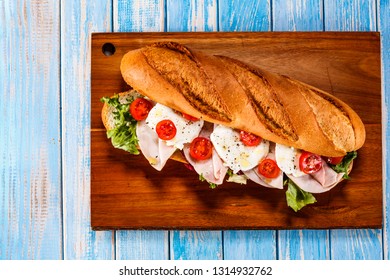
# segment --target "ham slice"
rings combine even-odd
[[[244,174],[251,180],[263,186],[271,188],[283,189],[283,174],[282,170],[276,178],[267,178],[262,175],[258,172],[257,165],[256,167],[248,171],[244,171]],[[275,160],[275,154],[274,150],[275,150],[273,146],[271,146],[268,155],[265,157]]]
[[[310,175],[316,180],[325,188],[327,188],[335,183],[337,183],[343,175],[344,173],[340,176],[339,173],[335,172],[323,159],[322,162],[322,168],[317,172]]]
[[[337,185],[342,178],[345,173],[337,173],[324,162],[323,168],[319,171],[311,175],[307,174],[299,177],[295,177],[291,175],[287,174],[288,177],[298,186],[303,190],[307,192],[314,193],[322,193],[328,191]]]
[[[204,178],[207,182],[212,183],[219,185],[223,183],[225,177],[228,169],[223,163],[222,159],[218,155],[214,148],[213,149],[212,157],[206,160],[195,160],[190,156],[189,151],[189,144],[185,144],[183,150],[184,154],[187,160],[192,166],[196,172]],[[210,135],[212,131],[212,127],[205,125],[200,132],[199,136],[204,137],[210,139]]]
[[[159,139],[155,131],[148,126],[144,121],[138,121],[136,128],[137,139],[138,138],[141,151],[145,157],[149,162],[156,170],[161,171],[165,165],[167,161],[177,149],[173,146],[168,146],[165,141]]]

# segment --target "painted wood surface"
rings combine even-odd
[[[382,53],[382,105],[384,114],[383,115],[384,122],[383,141],[385,143],[384,158],[388,159],[384,163],[384,184],[386,187],[384,191],[384,225],[382,237],[382,243],[383,259],[390,260],[390,252],[389,248],[390,238],[390,189],[389,185],[390,171],[388,160],[390,154],[389,145],[390,141],[389,126],[389,117],[390,93],[390,1],[386,0],[380,0],[382,1],[377,1],[379,5],[377,8],[377,14],[379,18],[377,20],[378,26],[378,30],[381,31]]]
[[[0,86],[2,93],[0,107],[0,259],[169,259],[350,259],[389,259],[389,191],[387,187],[390,170],[386,162],[384,169],[385,178],[384,207],[384,230],[263,231],[226,231],[222,232],[172,231],[122,231],[97,233],[91,230],[88,221],[89,163],[89,113],[88,109],[89,83],[89,36],[92,31],[165,31],[170,29],[180,31],[219,30],[223,31],[298,30],[377,30],[381,31],[382,49],[384,144],[384,159],[388,159],[388,109],[390,90],[390,5],[388,0],[303,1],[259,0],[246,1],[244,6],[239,0],[187,1],[175,22],[175,1],[167,0],[127,1],[123,0],[73,1],[47,0],[43,1],[1,0],[0,6]],[[81,103],[75,105],[73,99]]]
[[[89,132],[90,126],[90,82],[91,78],[90,63],[91,58],[90,43],[90,32],[106,32],[111,31],[112,13],[112,6],[106,1],[97,1],[77,0],[75,1],[62,1],[61,6],[61,92],[62,114],[62,177],[63,199],[63,211],[64,259],[111,259],[115,257],[115,251],[113,233],[109,231],[103,232],[92,231],[90,225],[90,136]]]
[[[60,85],[60,1],[0,1],[0,86],[1,90],[0,113],[0,225],[0,259],[60,259],[63,255],[62,216],[61,151]]]

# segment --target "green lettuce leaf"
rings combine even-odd
[[[341,173],[344,172],[344,174],[343,178],[346,179],[350,179],[350,177],[348,175],[348,169],[351,163],[357,156],[357,152],[355,151],[347,153],[347,155],[343,158],[342,162],[336,165],[330,165],[332,169],[336,171],[337,173]]]
[[[315,203],[316,201],[315,197],[310,193],[303,190],[296,185],[292,180],[288,179],[287,182],[288,188],[286,192],[286,196],[287,204],[290,207],[296,212],[303,208],[306,205]]]
[[[113,112],[114,119],[115,123],[115,127],[112,129],[107,131],[107,137],[111,139],[112,145],[116,148],[124,150],[132,154],[137,155],[140,153],[138,149],[138,139],[136,135],[136,126],[137,122],[131,115],[129,111],[129,107],[133,99],[129,97],[126,101],[121,103],[119,100],[119,96],[116,95],[110,98],[106,97],[102,97],[101,101],[115,108]]]

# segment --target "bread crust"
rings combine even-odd
[[[222,124],[233,128],[250,132],[260,136],[267,140],[301,149],[325,156],[341,156],[358,149],[362,146],[365,140],[365,130],[364,125],[359,117],[348,105],[337,98],[321,90],[285,76],[273,73],[252,65],[230,58],[222,56],[212,56],[199,51],[193,50],[174,42],[162,42],[131,51],[124,55],[120,67],[123,78],[129,85],[140,93],[159,103],[209,122]]]

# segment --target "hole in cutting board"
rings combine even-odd
[[[115,52],[115,46],[111,43],[105,43],[102,47],[102,51],[105,56],[112,56]]]

